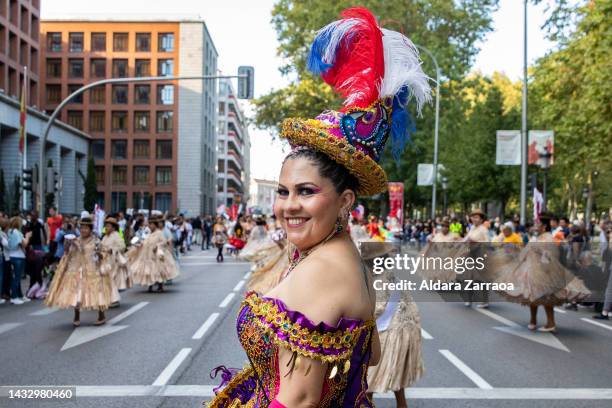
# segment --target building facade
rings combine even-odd
[[[41,145],[42,132],[49,118],[42,112],[38,110],[40,91],[39,69],[40,61],[40,23],[39,14],[40,2],[36,0],[0,0],[0,165],[5,181],[4,210],[11,212],[32,208],[32,193],[27,193],[25,208],[21,199],[15,207],[15,197],[24,195],[20,187],[20,180],[25,159],[26,168],[34,170],[33,178],[37,180]],[[44,165],[52,164],[53,170],[57,175],[58,189],[55,193],[55,203],[63,213],[79,213],[83,208],[84,184],[82,178],[86,173],[87,157],[90,146],[90,137],[85,133],[60,122],[51,127],[45,146]],[[20,100],[22,92],[25,92],[26,111],[25,142],[24,154],[20,154],[19,143],[20,119]]]
[[[96,161],[96,178],[98,185],[98,203],[111,212],[128,209],[150,209],[194,215],[212,211],[215,199],[215,132],[217,93],[215,81],[169,81],[159,81],[100,85],[73,99],[63,111],[60,117],[70,125],[92,135],[91,153]],[[186,18],[169,20],[162,18],[135,19],[127,17],[79,18],[45,20],[41,22],[42,64],[41,82],[45,84],[41,94],[41,105],[49,112],[75,90],[84,85],[107,78],[162,76],[208,75],[216,72],[218,55],[204,22],[199,19]]]
[[[250,208],[259,209],[263,214],[272,215],[274,202],[276,195],[276,191],[278,187],[278,183],[277,181],[252,178],[250,185],[250,197],[249,206]]]
[[[217,134],[218,138],[217,147],[217,205],[233,205],[238,195],[241,203],[249,205],[250,157],[250,139],[244,115],[238,104],[235,91],[230,80],[225,79],[220,81],[218,112],[218,119]]]

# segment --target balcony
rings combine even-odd
[[[244,167],[242,159],[242,157],[236,153],[233,149],[230,149],[226,155],[227,159],[236,163],[238,168],[242,170]]]

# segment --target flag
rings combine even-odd
[[[27,117],[26,110],[26,93],[27,91],[25,79],[23,82],[23,86],[21,94],[20,111],[20,119],[19,142],[19,150],[22,155],[24,153],[25,135],[26,115]]]
[[[534,188],[533,193],[533,202],[534,218],[534,222],[538,222],[540,218],[540,215],[542,211],[543,201],[543,196],[541,192],[536,188]]]

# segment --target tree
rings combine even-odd
[[[340,102],[327,85],[307,72],[305,62],[309,48],[317,30],[337,18],[341,10],[353,6],[354,2],[347,0],[334,1],[312,0],[305,2],[290,0],[279,0],[272,10],[272,23],[275,27],[280,44],[278,54],[288,63],[280,69],[284,75],[294,77],[295,81],[286,88],[273,91],[255,101],[256,109],[255,125],[275,132],[281,120],[290,116],[312,117],[326,109],[340,106]],[[417,44],[426,45],[436,56],[446,78],[459,78],[468,70],[477,51],[476,43],[491,29],[491,13],[497,8],[498,0],[464,0],[460,2],[450,2],[446,0],[435,0],[424,2],[393,0],[384,1],[364,0],[361,4],[371,9],[384,25],[396,30],[402,30],[406,26],[406,34]],[[426,72],[434,72],[432,62],[424,58],[424,68]],[[427,118],[433,122],[433,116]]]
[[[84,186],[85,193],[84,194],[83,205],[85,210],[92,212],[95,206],[97,198],[97,187],[95,171],[95,163],[94,159],[90,157],[88,161],[87,168],[87,173],[85,177],[81,176],[83,178]]]

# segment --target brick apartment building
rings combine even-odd
[[[155,209],[192,215],[213,212],[216,203],[216,139],[215,132],[217,97],[215,81],[188,80],[104,85],[88,91],[71,102],[61,113],[62,120],[92,136],[91,153],[95,159],[100,204],[110,212],[132,208]],[[160,76],[207,75],[217,72],[217,52],[204,22],[199,19],[134,18],[132,17],[47,19],[41,22],[41,68],[40,81],[45,86],[40,92],[41,106],[49,112],[73,91],[83,85],[105,78]]]

